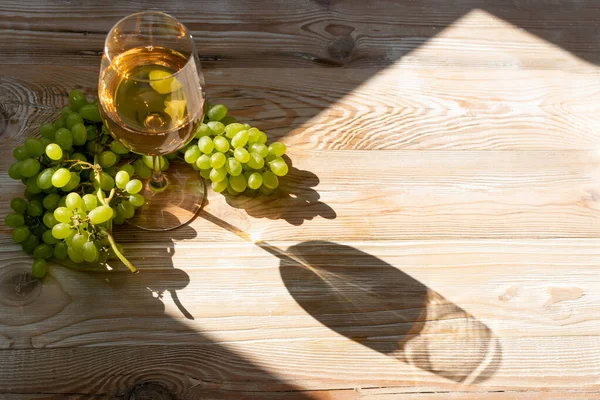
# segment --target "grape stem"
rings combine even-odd
[[[131,272],[136,273],[137,273],[137,270],[118,249],[111,233],[107,233],[107,237],[113,251],[118,258],[128,267]]]

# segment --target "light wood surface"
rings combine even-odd
[[[259,1],[78,3],[6,0],[0,6],[0,171],[7,172],[12,148],[37,133],[40,124],[54,119],[74,87],[94,96],[104,36],[118,18],[141,9],[162,8],[180,18],[195,35],[211,102],[225,102],[235,116],[258,126],[288,145],[293,166],[276,198],[230,198],[208,191],[207,205],[190,225],[162,235],[123,226],[116,236],[139,271],[80,272],[54,264],[42,284],[19,281],[20,274],[30,268],[30,258],[11,242],[9,228],[0,228],[0,399],[140,399],[145,392],[172,399],[338,400],[439,399],[600,399],[600,4],[592,1],[327,1]],[[9,212],[9,199],[23,191],[21,185],[0,174],[0,215]]]

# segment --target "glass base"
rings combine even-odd
[[[131,224],[145,230],[158,231],[165,231],[177,228],[187,223],[194,218],[202,206],[205,194],[205,187],[202,179],[197,171],[193,170],[191,166],[178,160],[172,160],[168,170],[162,173],[167,182],[167,186],[159,191],[151,187],[149,179],[143,182],[144,186],[140,194],[144,196],[146,202],[141,208],[137,210],[135,216],[127,221]]]

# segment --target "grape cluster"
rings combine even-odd
[[[5,217],[5,224],[13,229],[12,240],[21,244],[23,250],[35,257],[32,269],[33,276],[41,279],[47,272],[46,260],[51,258],[62,259],[69,258],[73,263],[90,262],[105,262],[109,256],[118,256],[130,269],[136,270],[123,256],[121,247],[115,243],[111,233],[113,224],[122,224],[127,219],[133,217],[136,209],[144,204],[146,200],[139,194],[143,184],[136,176],[143,179],[149,177],[152,171],[142,160],[133,155],[119,142],[113,139],[103,130],[97,102],[89,103],[82,91],[74,90],[69,93],[69,105],[64,107],[59,118],[53,123],[42,124],[40,128],[41,139],[31,137],[12,151],[16,160],[8,169],[9,176],[26,184],[24,196],[11,199],[12,212]]]
[[[286,151],[285,143],[277,142],[267,145],[267,135],[258,129],[247,124],[238,123],[233,117],[227,116],[228,108],[222,104],[216,104],[208,109],[205,120],[198,128],[194,140],[181,150],[184,154],[184,160],[200,173],[203,178],[210,180],[212,189],[216,192],[222,192],[226,190],[232,195],[237,195],[244,192],[250,194],[257,192],[267,195],[272,193],[279,185],[279,177],[285,176],[288,172],[288,166],[282,157]]]

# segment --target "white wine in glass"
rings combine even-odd
[[[194,136],[196,129],[204,117],[204,82],[193,40],[187,28],[172,16],[159,12],[141,12],[126,17],[118,22],[107,35],[99,80],[99,95],[100,111],[105,124],[115,138],[124,144],[130,151],[153,157],[153,176],[145,182],[141,193],[147,201],[130,222],[147,230],[167,230],[180,226],[193,218],[201,206],[204,195],[204,187],[199,174],[184,163],[173,162],[167,171],[162,172],[160,156],[172,153],[185,146]]]

